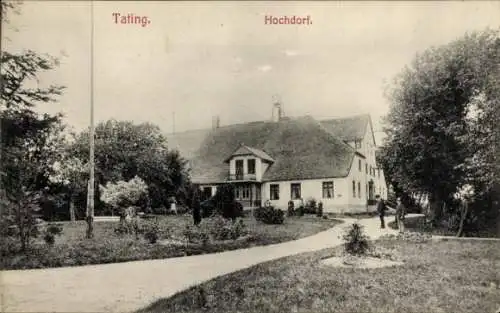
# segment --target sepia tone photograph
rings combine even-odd
[[[500,1],[236,1],[95,1],[5,0],[1,2],[0,55],[0,312],[219,312],[223,313],[284,312],[361,312],[500,313]]]

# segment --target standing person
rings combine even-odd
[[[376,195],[377,207],[377,211],[379,215],[381,223],[381,229],[384,229],[385,227],[385,223],[384,219],[385,215],[386,207],[384,200],[379,196],[381,195]]]
[[[396,215],[396,219],[398,227],[400,233],[404,233],[404,220],[406,212],[406,208],[402,202],[401,198],[399,197],[397,198]]]
[[[175,213],[173,214],[177,214],[176,203],[177,203],[175,198],[173,195],[170,199],[170,212]]]

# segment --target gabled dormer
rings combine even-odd
[[[275,160],[264,151],[241,144],[229,157],[224,160],[224,162],[229,164],[229,171],[228,180],[233,181],[261,181],[263,175],[267,169]]]

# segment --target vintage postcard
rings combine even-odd
[[[447,312],[451,313],[500,312],[500,2],[496,1],[199,1],[84,1],[6,0],[1,2],[0,168],[0,312]]]

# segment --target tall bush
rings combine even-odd
[[[257,220],[262,222],[266,224],[283,224],[284,220],[284,211],[275,208],[271,206],[266,206],[268,207],[261,207],[257,208],[254,212],[254,216]]]
[[[131,206],[136,206],[140,204],[141,200],[143,201],[147,199],[147,190],[148,188],[146,184],[140,177],[137,176],[127,182],[123,181],[119,181],[115,183],[109,182],[104,186],[100,186],[101,192],[101,200],[105,203],[111,206],[116,209],[120,210],[123,215],[123,210]]]
[[[205,201],[202,204],[203,217],[208,217],[214,214],[217,214],[229,219],[236,220],[236,218],[243,216],[243,207],[239,202],[235,200],[234,187],[230,184],[224,184],[219,186],[218,186],[216,194],[212,198]]]
[[[305,208],[304,209],[304,213],[309,214],[316,214],[317,212],[317,202],[315,198],[311,197],[306,200]]]

